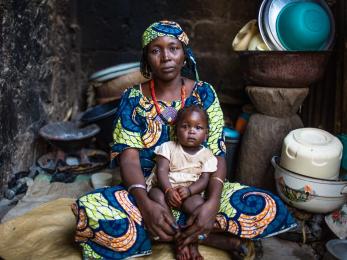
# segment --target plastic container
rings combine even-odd
[[[341,142],[343,146],[343,153],[342,157],[341,166],[346,172],[347,170],[347,134],[340,134],[342,135],[338,135],[338,137]]]
[[[278,37],[282,45],[288,50],[320,50],[324,49],[326,43],[329,39],[331,27],[329,15],[328,13],[320,4],[311,2],[294,2],[285,6],[278,15],[276,23],[276,26]]]
[[[225,127],[224,130],[225,139],[226,151],[227,172],[227,178],[230,182],[231,181],[233,180],[233,176],[235,172],[236,166],[236,161],[238,148],[239,144],[240,136],[239,132],[233,129]]]
[[[97,142],[102,149],[108,151],[110,150],[110,144],[113,139],[112,135],[113,131],[113,123],[114,117],[117,111],[118,106],[120,99],[115,101],[93,107],[84,112],[81,118],[81,122],[85,124],[89,124],[96,123],[100,128],[100,132],[96,136]]]
[[[330,240],[326,243],[326,247],[327,251],[323,258],[323,260],[343,260],[347,259],[347,240],[332,239],[334,240]]]
[[[242,112],[240,116],[238,118],[235,125],[235,129],[239,134],[243,134],[245,131],[250,117],[250,113],[244,112]]]
[[[342,152],[342,145],[338,138],[323,130],[314,128],[301,128],[292,131],[285,137],[282,148],[280,165],[284,168],[290,171],[303,175],[315,178],[330,180],[337,180],[339,175]]]

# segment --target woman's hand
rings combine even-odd
[[[172,241],[176,233],[178,227],[175,221],[170,212],[169,212],[163,207],[158,203],[149,199],[147,201],[138,205],[140,211],[144,221],[145,226],[152,236],[153,237],[159,237],[161,241]]]
[[[180,208],[182,201],[179,193],[176,189],[170,188],[165,195],[167,201],[170,206],[176,208]]]
[[[191,193],[188,187],[180,186],[176,188],[177,192],[178,192],[181,199],[182,200],[186,199],[187,198],[192,195],[191,194]]]
[[[193,214],[189,217],[185,228],[182,232],[178,239],[178,242],[181,248],[197,240],[199,235],[208,235],[211,231],[215,222],[216,216],[218,212],[219,208],[219,203],[215,201],[207,201],[196,209]]]

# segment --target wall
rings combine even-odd
[[[27,170],[34,162],[38,155],[46,151],[45,143],[37,137],[39,128],[49,121],[62,120],[71,107],[75,114],[81,102],[82,91],[79,77],[80,65],[77,33],[78,27],[74,20],[75,1],[63,0],[2,0],[0,8],[2,24],[0,34],[0,139],[0,187],[4,187],[11,175],[19,171]]]
[[[82,41],[81,45],[82,55],[82,67],[84,72],[89,75],[97,70],[120,63],[138,61],[141,53],[141,36],[146,27],[158,20],[166,19],[178,21],[190,37],[191,44],[197,58],[201,79],[212,83],[218,91],[231,94],[237,104],[239,97],[244,94],[240,91],[242,84],[236,54],[232,52],[232,40],[241,27],[251,19],[256,18],[260,0],[218,0],[212,1],[208,0],[170,1],[155,0],[151,1],[133,0],[128,1],[112,0],[97,1],[89,0],[78,0],[78,17],[82,32]]]

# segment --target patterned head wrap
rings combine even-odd
[[[144,32],[142,38],[142,47],[144,48],[145,47],[151,42],[155,39],[159,37],[166,36],[175,38],[182,42],[185,45],[186,49],[186,53],[191,62],[192,62],[193,66],[192,70],[195,75],[196,79],[199,80],[199,78],[197,70],[197,65],[192,51],[188,44],[189,43],[189,39],[186,33],[182,30],[181,26],[177,23],[172,21],[161,21],[151,24]]]

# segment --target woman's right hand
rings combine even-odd
[[[153,237],[159,237],[161,241],[173,241],[174,237],[176,234],[178,226],[170,212],[158,203],[149,199],[145,202],[138,206],[144,221],[145,226],[152,236]]]

